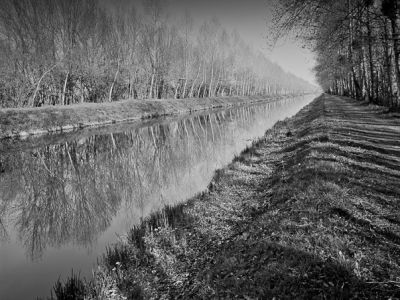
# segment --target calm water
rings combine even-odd
[[[88,276],[99,255],[104,252],[106,245],[117,240],[119,234],[123,234],[151,212],[165,205],[180,202],[205,189],[212,177],[215,170],[228,163],[255,138],[259,137],[277,121],[293,115],[312,100],[312,95],[260,105],[256,105],[156,121],[151,124],[127,124],[68,135],[47,137],[19,143],[0,145],[0,299],[31,299],[48,296],[52,286],[58,277],[65,278],[72,270],[81,272],[82,276]]]

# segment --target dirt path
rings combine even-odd
[[[107,293],[112,285],[129,299],[142,298],[165,299],[175,298],[306,299],[347,299],[351,298],[380,299],[400,299],[400,119],[385,113],[381,108],[364,105],[349,99],[323,95],[294,117],[278,124],[250,148],[246,150],[224,169],[217,172],[207,192],[190,200],[187,204],[168,209],[154,216],[141,227],[132,231],[125,242],[117,245],[105,255],[103,272],[98,273],[97,293]]]

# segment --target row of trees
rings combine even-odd
[[[2,0],[0,11],[0,107],[34,106],[109,101],[121,99],[208,97],[226,95],[249,95],[297,92],[313,89],[308,83],[283,71],[280,67],[272,63],[260,53],[251,49],[241,38],[237,32],[227,32],[216,19],[208,20],[196,27],[189,13],[173,18],[163,0],[143,0],[140,6],[132,1],[68,0]]]
[[[392,107],[400,107],[400,0],[394,0],[284,0],[277,11],[276,22],[279,34],[285,34],[293,30],[307,42],[317,54],[317,65],[315,69],[318,81],[325,90],[331,93],[369,100],[370,102],[382,104]]]

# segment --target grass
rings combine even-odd
[[[102,261],[107,270],[110,271],[117,268],[117,269],[121,268],[126,269],[128,264],[130,261],[131,251],[128,245],[124,243],[119,243],[111,245],[110,245],[106,247],[106,251],[104,255],[103,253]]]
[[[64,283],[59,279],[55,284],[53,288],[54,294],[51,295],[50,299],[66,300],[75,299],[83,299],[89,293],[90,285],[82,279],[81,279],[79,274],[75,274],[72,270],[71,275]]]
[[[400,186],[400,120],[388,114],[378,107],[372,107],[347,99],[324,95],[305,108],[294,117],[278,123],[260,139],[247,148],[227,167],[217,171],[207,190],[189,201],[153,214],[140,225],[129,232],[125,241],[108,249],[94,284],[97,295],[113,292],[111,299],[148,299],[191,298],[304,299],[400,299]]]
[[[250,156],[257,155],[257,150],[256,152],[257,146],[260,142],[261,143],[262,140],[261,139],[257,141],[252,143],[250,146],[246,146],[246,147],[239,155],[235,155],[233,162],[245,162],[248,157]]]

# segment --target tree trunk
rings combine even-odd
[[[368,84],[367,75],[367,66],[366,68],[367,63],[367,59],[365,53],[364,47],[362,45],[360,54],[361,68],[361,80],[363,97],[364,97],[368,100],[366,101],[370,101],[369,82]]]
[[[212,97],[212,85],[213,81],[214,71],[213,59],[212,58],[211,65],[211,75],[210,79],[209,88],[208,96],[211,97]]]
[[[218,96],[219,83],[221,75],[221,71],[219,71],[218,74],[217,78],[216,83],[215,91],[213,91],[214,96]]]
[[[193,97],[193,93],[194,87],[200,73],[201,69],[201,63],[199,63],[199,67],[197,72],[196,75],[195,79],[193,80],[189,94],[189,98],[192,98]]]
[[[70,74],[69,71],[68,71],[65,78],[63,87],[62,98],[61,103],[62,105],[66,105],[65,100],[66,91],[69,75]]]
[[[54,69],[57,65],[58,64],[55,64],[49,69],[43,73],[38,82],[35,89],[33,96],[32,95],[30,106],[33,106],[35,102],[34,103],[37,94],[39,91],[41,83],[44,77]]]
[[[205,96],[206,89],[207,83],[207,70],[208,69],[204,68],[203,81],[200,87],[201,88],[203,88],[202,95],[203,99]]]
[[[368,45],[369,65],[370,72],[371,92],[370,94],[372,102],[376,101],[376,100],[378,96],[375,92],[375,74],[373,58],[372,43],[372,34],[370,22],[370,13],[368,7],[367,10],[367,22],[366,22],[368,41]]]
[[[389,44],[389,34],[386,22],[385,20],[384,25],[384,49],[385,59],[386,67],[385,65],[386,74],[388,82],[389,94],[389,106],[393,106],[393,91],[392,74],[392,70],[391,72],[392,67]]]
[[[349,0],[348,1],[349,24],[348,32],[349,31],[348,55],[351,68],[352,85],[354,85],[354,88],[351,88],[351,96],[357,98],[355,99],[360,99],[360,87],[357,79],[357,75],[355,71],[354,63],[353,50],[353,44],[354,28],[352,12],[351,1]]]
[[[242,96],[245,96],[245,75],[243,75],[242,88]]]
[[[174,95],[174,99],[177,99],[178,95],[179,85],[179,78],[175,87]]]
[[[114,89],[115,83],[117,79],[120,69],[120,63],[118,59],[117,70],[114,77],[112,84],[110,88],[108,100],[110,102],[112,102],[112,94]]]
[[[84,101],[84,87],[82,78],[80,75],[79,79],[80,87],[81,96],[81,100],[80,103],[83,103]]]
[[[150,87],[148,97],[150,99],[152,99],[153,93],[152,93],[153,91],[154,79],[155,75],[153,70],[151,77]]]
[[[395,71],[397,87],[397,95],[396,99],[398,105],[399,104],[400,90],[400,65],[399,67],[400,59],[400,31],[398,26],[396,20],[391,20],[392,30],[393,45],[395,65],[394,67]]]

